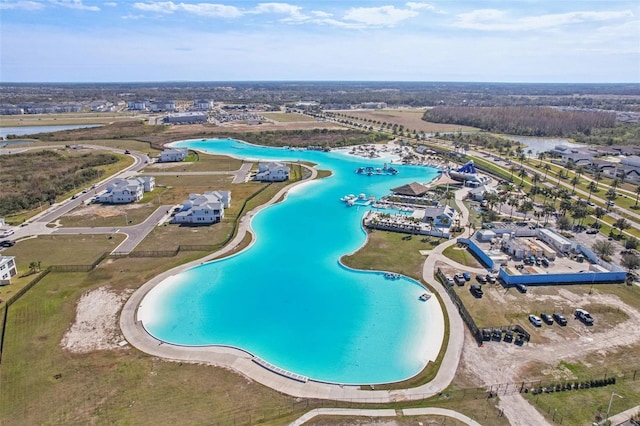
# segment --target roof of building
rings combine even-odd
[[[428,192],[429,188],[417,182],[412,183],[393,188],[390,190],[395,194],[411,196],[421,196]]]

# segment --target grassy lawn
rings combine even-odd
[[[162,163],[157,163],[151,164],[143,169],[142,173],[185,171],[189,172],[212,171],[234,171],[239,169],[244,162],[238,159],[220,155],[212,155],[198,152],[193,161],[188,162]]]
[[[482,268],[483,266],[473,255],[470,251],[465,248],[461,248],[454,245],[454,246],[449,247],[443,251],[443,255],[456,262],[466,266],[477,268]]]
[[[29,283],[36,276],[30,274],[29,267],[30,262],[41,261],[41,269],[45,269],[51,265],[86,265],[91,264],[104,253],[112,251],[125,239],[123,235],[113,235],[111,239],[106,235],[90,235],[45,235],[34,238],[25,239],[17,242],[15,246],[3,250],[2,254],[8,256],[15,256],[18,273],[9,286],[0,286],[0,299],[5,300]]]
[[[549,420],[558,424],[573,426],[579,426],[591,424],[596,421],[596,415],[600,415],[604,419],[613,391],[623,398],[614,397],[612,402],[610,416],[638,405],[640,398],[640,379],[633,381],[619,381],[614,385],[596,388],[549,393],[545,393],[537,395],[530,394],[524,394],[526,399],[535,407]]]
[[[166,361],[144,354],[130,347],[112,351],[97,351],[86,354],[70,354],[61,348],[60,340],[75,316],[75,305],[83,292],[106,284],[116,292],[135,287],[163,270],[202,255],[202,253],[191,253],[173,258],[141,259],[121,259],[104,263],[90,274],[50,274],[11,307],[8,315],[0,381],[0,416],[6,424],[156,424],[179,423],[187,419],[193,423],[205,424],[214,419],[221,424],[243,424],[267,419],[263,424],[285,424],[306,410],[305,404],[297,405],[294,399],[260,385],[226,369]]]
[[[310,121],[315,121],[314,118],[303,114],[295,113],[271,112],[265,112],[260,114],[269,119],[273,120],[277,122],[289,122]]]
[[[413,236],[410,240],[403,240],[408,234],[397,233],[379,230],[369,231],[367,242],[363,249],[351,255],[345,256],[340,260],[348,267],[364,270],[381,270],[399,273],[420,281],[422,280],[422,272],[425,256],[420,254],[418,250],[429,250],[436,246],[442,241],[438,237]]]

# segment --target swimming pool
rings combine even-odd
[[[319,169],[329,169],[334,173],[331,177],[299,185],[290,191],[286,200],[261,211],[251,221],[257,239],[250,248],[232,257],[198,266],[164,280],[145,296],[138,310],[138,318],[150,334],[159,339],[173,344],[189,346],[225,345],[242,349],[283,369],[318,381],[351,384],[383,383],[403,380],[416,374],[438,355],[444,335],[443,314],[435,296],[425,303],[417,299],[425,291],[418,283],[405,277],[398,280],[388,280],[380,272],[352,271],[339,263],[339,258],[358,249],[367,237],[359,222],[369,207],[359,206],[347,207],[339,199],[349,193],[382,196],[391,188],[414,181],[426,182],[438,175],[436,169],[419,166],[399,166],[399,175],[357,175],[353,170],[368,165],[383,166],[384,159],[366,159],[339,152],[302,151],[261,147],[225,139],[180,142],[174,145],[220,154],[252,159],[315,162]]]

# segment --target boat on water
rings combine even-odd
[[[429,293],[424,293],[418,298],[422,301],[426,301],[430,299],[431,298],[431,294]]]
[[[396,273],[393,273],[387,272],[383,274],[386,279],[397,280],[395,279],[400,279],[401,275]]]

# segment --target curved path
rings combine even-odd
[[[389,409],[353,409],[325,408],[315,409],[308,412],[288,425],[290,426],[300,426],[318,416],[341,416],[364,417],[385,417],[408,416],[422,416],[426,415],[433,416],[440,416],[453,418],[470,426],[482,426],[478,422],[456,411],[434,407],[427,407],[423,408],[416,408],[399,410]]]
[[[251,232],[250,225],[251,218],[261,209],[266,207],[277,200],[294,186],[307,182],[305,180],[284,188],[266,204],[253,210],[241,219],[237,235],[228,246],[202,259],[177,267],[158,276],[146,283],[132,295],[123,308],[120,320],[120,326],[127,341],[138,349],[155,356],[182,361],[199,362],[230,368],[256,381],[283,393],[300,398],[316,398],[373,403],[425,399],[443,391],[453,379],[458,365],[464,339],[464,327],[455,307],[442,287],[433,279],[433,269],[436,259],[442,258],[441,251],[455,243],[454,239],[436,248],[428,258],[424,268],[424,278],[442,297],[450,322],[450,332],[449,343],[440,368],[436,376],[431,382],[415,388],[395,390],[363,390],[358,386],[351,386],[323,383],[311,381],[299,382],[279,375],[256,364],[251,354],[238,349],[216,346],[187,348],[166,343],[156,339],[147,333],[141,322],[137,320],[137,310],[147,292],[166,278],[197,265],[222,256],[230,252],[240,244],[247,232]],[[465,189],[456,193],[456,201],[460,206],[464,221],[468,220],[469,212],[461,201],[469,190]],[[317,169],[311,169],[311,180],[317,176]]]

